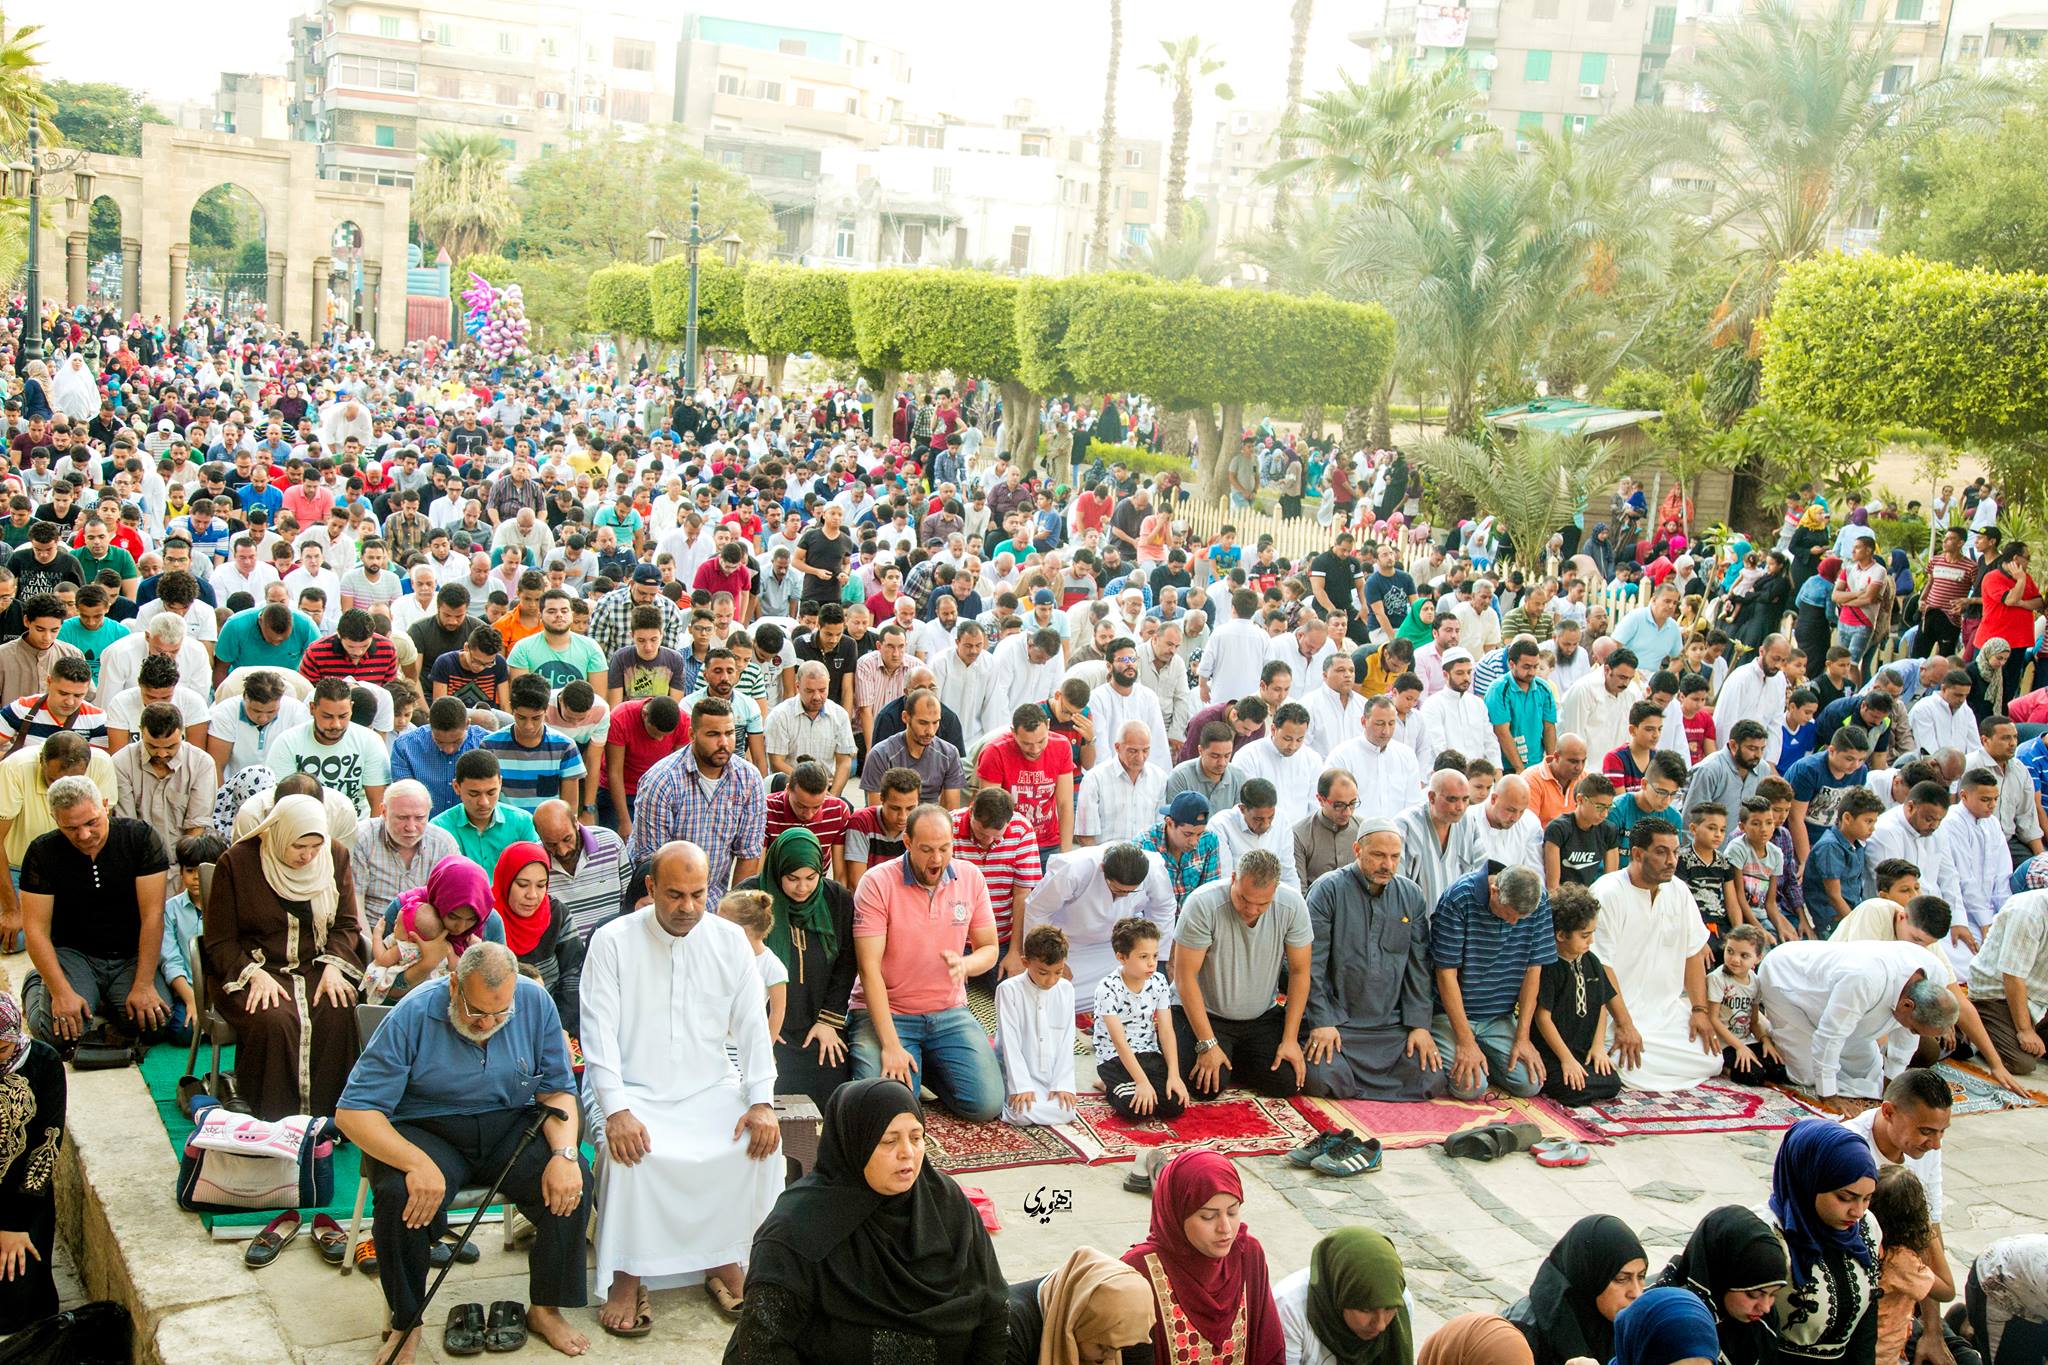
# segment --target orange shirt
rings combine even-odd
[[[1546,825],[1559,815],[1575,810],[1577,803],[1576,793],[1566,790],[1552,774],[1550,765],[1547,761],[1529,768],[1524,774],[1530,791],[1529,808],[1541,824]]]
[[[538,619],[530,626],[522,624],[516,607],[504,615],[490,622],[492,626],[502,637],[502,651],[507,655],[520,640],[542,633],[543,627]]]

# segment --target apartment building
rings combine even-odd
[[[822,147],[878,145],[884,133],[901,115],[911,75],[908,57],[899,50],[852,35],[701,15],[682,20],[675,63],[675,119],[706,135],[747,135]]]
[[[291,136],[287,111],[290,100],[289,84],[284,76],[253,73],[222,72],[215,96],[213,130],[247,136],[286,140]]]
[[[1209,212],[1211,228],[1222,243],[1271,225],[1277,188],[1259,184],[1257,176],[1279,158],[1277,131],[1285,114],[1282,110],[1231,110],[1213,123],[1207,145],[1197,143],[1186,194],[1191,201],[1202,201]]]

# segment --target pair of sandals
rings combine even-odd
[[[245,1265],[252,1269],[262,1269],[274,1263],[285,1247],[297,1237],[305,1225],[299,1211],[288,1211],[277,1216],[250,1242],[244,1253]],[[348,1237],[336,1220],[323,1212],[312,1217],[310,1234],[323,1259],[331,1266],[341,1265]]]
[[[1299,1168],[1314,1170],[1321,1174],[1336,1177],[1349,1177],[1377,1172],[1381,1168],[1384,1153],[1381,1141],[1344,1131],[1323,1132],[1286,1154],[1289,1163]]]
[[[493,1302],[486,1311],[484,1304],[473,1302],[458,1304],[450,1309],[443,1333],[442,1348],[446,1355],[464,1357],[486,1353],[508,1353],[522,1349],[527,1344],[526,1308],[521,1302],[505,1300]]]

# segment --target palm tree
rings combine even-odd
[[[1216,230],[1202,201],[1190,201],[1185,204],[1180,228],[1171,234],[1154,234],[1130,259],[1130,269],[1169,280],[1217,285],[1225,276],[1229,266],[1219,258]]]
[[[1288,293],[1305,294],[1323,293],[1346,294],[1333,272],[1333,258],[1342,228],[1355,211],[1348,206],[1339,206],[1327,195],[1319,194],[1291,210],[1286,225],[1276,225],[1247,234],[1233,245],[1244,257],[1264,270],[1268,287]]]
[[[1364,193],[1395,192],[1409,184],[1424,167],[1446,157],[1461,140],[1491,133],[1479,93],[1461,67],[1449,64],[1418,75],[1394,63],[1382,63],[1365,83],[1340,72],[1341,87],[1317,94],[1281,125],[1283,156],[1259,175],[1260,183],[1280,183],[1301,178],[1327,190]]]
[[[1291,10],[1292,32],[1286,87],[1287,99],[1282,121],[1283,127],[1294,118],[1300,106],[1306,51],[1313,12],[1313,0],[1295,0]],[[1282,227],[1289,216],[1290,208],[1288,184],[1284,180],[1278,183],[1273,206],[1273,227]],[[1294,154],[1293,143],[1283,135],[1280,139],[1277,150],[1281,159],[1291,159]]]
[[[495,251],[517,224],[518,216],[506,175],[509,157],[502,143],[490,134],[431,133],[422,151],[412,200],[414,217],[421,231],[458,263],[469,256]]]
[[[1590,493],[1618,477],[1634,456],[1618,445],[1583,436],[1533,430],[1509,433],[1495,429],[1477,441],[1451,435],[1426,438],[1403,447],[1416,464],[1469,497],[1495,517],[1513,549],[1515,562],[1529,572],[1541,572],[1545,547],[1552,534],[1585,506]]]
[[[1598,138],[1622,152],[1638,173],[1684,174],[1712,181],[1720,197],[1702,228],[1709,237],[1727,233],[1738,243],[1742,272],[1714,322],[1716,343],[1753,354],[1756,327],[1787,267],[1825,250],[1831,230],[1873,192],[1876,171],[1935,133],[1967,121],[1995,119],[2015,91],[1983,78],[1946,73],[1890,93],[1881,88],[1894,59],[1895,37],[1889,24],[1860,25],[1861,0],[1839,0],[1831,11],[1810,17],[1789,0],[1765,0],[1749,19],[1728,28],[1669,78],[1694,92],[1685,106],[1636,106],[1602,122]]]
[[[42,88],[39,71],[41,65],[39,25],[28,25],[9,28],[4,9],[0,7],[0,140],[11,142],[26,138],[29,111],[34,108],[42,117],[42,138],[47,142],[58,140],[54,122],[55,102]]]
[[[1171,231],[1178,231],[1183,221],[1188,154],[1196,91],[1207,78],[1224,67],[1223,59],[1213,57],[1198,35],[1191,35],[1177,40],[1160,40],[1165,59],[1141,68],[1158,76],[1162,84],[1172,92],[1173,131],[1169,154],[1168,177],[1162,219]],[[1233,97],[1229,84],[1219,82],[1213,88],[1218,97],[1227,101]]]
[[[1116,96],[1121,54],[1122,30],[1121,0],[1109,0],[1110,37],[1103,114],[1099,137],[1098,182],[1096,189],[1095,215],[1089,260],[1093,269],[1105,269],[1109,262],[1109,223],[1116,134]]]

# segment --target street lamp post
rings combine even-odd
[[[687,246],[688,278],[687,311],[683,376],[687,393],[694,393],[697,386],[697,357],[699,294],[699,254],[702,241],[699,224],[699,188],[693,182],[690,211],[690,229]]]
[[[5,168],[7,197],[28,200],[29,213],[23,332],[17,355],[17,372],[25,371],[27,364],[42,357],[40,266],[40,180],[45,173],[76,172],[76,193],[89,212],[93,174],[84,161],[84,152],[59,153],[50,161],[42,157],[39,111],[32,107],[29,112],[26,162],[13,162]]]

